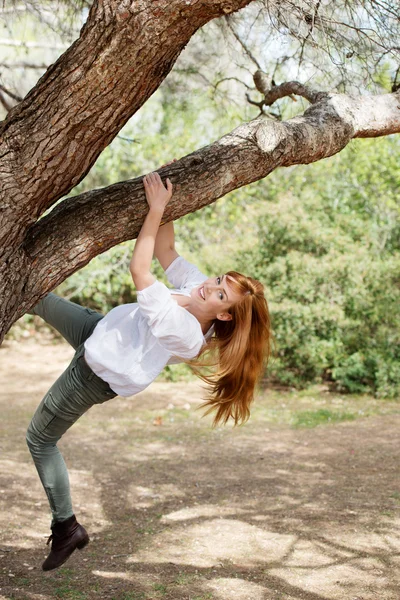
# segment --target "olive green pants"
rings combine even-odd
[[[27,443],[43,486],[47,495],[52,513],[52,523],[65,520],[74,514],[72,505],[67,467],[56,443],[76,420],[94,404],[102,403],[116,396],[107,383],[94,374],[84,360],[84,342],[90,336],[99,320],[103,318],[101,314],[58,297],[50,293],[34,307],[30,314],[38,315],[51,325],[72,345],[76,352],[70,364],[46,394],[35,413],[27,431]]]

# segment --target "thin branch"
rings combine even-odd
[[[0,67],[2,68],[9,69],[20,69],[18,68],[27,69],[34,69],[45,70],[47,69],[49,65],[43,64],[37,64],[22,62],[17,62],[15,63],[0,63]]]
[[[249,94],[246,93],[246,98],[249,103],[256,106],[262,111],[264,105],[264,101],[263,100],[258,102],[251,99],[249,95]]]
[[[6,8],[4,4],[3,5],[0,9],[0,14],[3,15],[9,14],[13,16],[15,13],[20,12],[26,12],[28,7],[24,6],[13,6],[9,8]]]
[[[216,89],[221,83],[232,80],[237,82],[241,84],[247,88],[248,90],[252,90],[253,88],[247,84],[242,80],[236,77],[225,77],[219,80],[214,84],[214,88]]]
[[[395,92],[400,89],[400,64],[396,71],[394,78],[391,91],[394,92]],[[398,82],[398,78],[399,76],[399,80]]]
[[[65,50],[70,46],[68,44],[50,43],[15,40],[0,38],[0,46],[9,46],[25,48],[41,48],[50,49]]]
[[[140,141],[133,138],[128,138],[120,135],[116,135],[117,138],[130,143],[135,143],[139,144],[141,143]]]
[[[222,92],[218,89],[219,85],[223,81],[230,79],[235,80],[242,84],[250,89],[253,89],[249,87],[243,81],[235,77],[225,78],[215,83],[209,80],[205,74],[199,71],[196,72],[196,76],[203,80],[213,91],[216,97],[217,93],[220,98],[227,98],[226,94]],[[237,102],[230,97],[229,101],[239,107],[242,106]],[[175,68],[175,72],[179,72],[179,70]]]
[[[312,104],[314,104],[328,96],[327,92],[319,92],[297,81],[291,81],[278,85],[274,85],[270,88],[266,74],[259,70],[254,75],[254,80],[257,90],[265,96],[261,103],[257,103],[247,98],[249,102],[258,106],[261,104],[265,106],[270,106],[279,99],[290,96],[295,101],[294,95],[302,96]]]
[[[301,47],[301,51],[299,59],[299,67],[302,63],[303,57],[305,47],[308,41],[308,40],[312,34],[318,13],[319,8],[320,6],[321,0],[318,0],[313,15],[310,15],[310,17],[308,21],[306,17],[305,18],[306,22],[309,23],[309,30],[307,35],[304,39]]]
[[[8,113],[12,108],[13,107],[5,97],[3,93],[0,92],[0,103]]]
[[[378,7],[379,11],[386,12],[396,19],[398,20],[399,18],[398,12],[396,12],[395,8],[394,10],[391,4],[387,3],[382,3],[376,0],[371,0],[371,4],[374,6],[375,5]]]
[[[11,98],[19,103],[22,99],[23,98],[19,96],[9,90],[2,85],[0,83],[0,90],[6,94]]]
[[[225,19],[227,26],[241,46],[249,58],[255,63],[259,70],[261,67],[257,60],[252,53],[248,47],[243,41],[233,27],[231,23],[231,19],[227,16]]]

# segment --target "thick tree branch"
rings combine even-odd
[[[125,239],[136,236],[147,209],[140,180],[129,181],[63,201],[48,217],[38,220],[45,210],[70,191],[87,173],[101,152],[115,137],[123,126],[160,85],[192,35],[206,23],[217,17],[234,12],[256,0],[99,0],[95,0],[79,38],[41,78],[24,100],[14,107],[0,127],[0,339],[19,315],[58,283],[97,254]],[[399,131],[399,95],[395,94],[369,99],[344,96],[316,96],[309,89],[277,86],[278,90],[265,89],[261,96],[272,103],[274,96],[288,92],[303,93],[313,104],[303,115],[286,123],[269,121],[264,117],[242,126],[215,143],[183,159],[169,168],[176,192],[167,214],[167,219],[174,219],[210,203],[230,191],[266,176],[279,166],[312,162],[340,151],[352,137],[370,137]],[[281,2],[273,2],[277,9],[281,11]],[[308,33],[312,23],[306,23]]]
[[[11,110],[0,128],[1,143],[0,148],[0,207],[3,211],[0,220],[16,228],[13,239],[22,239],[25,228],[31,225],[46,209],[71,190],[87,173],[101,152],[112,140],[127,121],[155,91],[171,69],[180,53],[197,29],[214,18],[238,10],[253,0],[128,0],[95,0],[79,39],[50,67],[23,101]],[[0,228],[0,246],[5,241]]]
[[[46,72],[24,100],[12,109],[0,126],[0,341],[12,323],[21,313],[21,307],[33,302],[61,276],[54,264],[49,265],[47,283],[42,269],[37,277],[45,284],[35,292],[27,287],[33,282],[32,264],[24,249],[26,233],[44,211],[72,189],[87,173],[101,152],[116,136],[127,121],[157,89],[194,33],[212,19],[238,10],[255,0],[124,0],[95,0],[78,39]]]
[[[216,142],[182,159],[171,166],[159,170],[162,177],[170,176],[176,191],[165,215],[166,220],[173,220],[211,203],[229,192],[266,176],[278,167],[311,163],[339,152],[355,137],[374,137],[400,132],[400,93],[369,97],[355,97],[333,94],[313,105],[302,115],[285,122],[274,122],[262,117],[239,127]],[[32,228],[26,241],[25,250],[33,262],[34,269],[26,284],[27,304],[39,291],[43,293],[53,288],[78,268],[86,264],[94,257],[117,243],[137,236],[147,209],[141,180],[140,178],[97,190],[64,201]]]

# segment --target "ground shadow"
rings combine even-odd
[[[11,404],[2,395],[1,479],[0,490],[2,538],[0,545],[1,567],[0,597],[37,600],[107,598],[111,600],[229,600],[324,600],[328,599],[397,600],[400,596],[399,566],[400,562],[399,416],[376,417],[300,431],[251,421],[245,428],[210,430],[210,421],[202,421],[193,409],[200,400],[198,388],[173,384],[154,387],[135,400],[119,399],[94,409],[74,426],[61,443],[70,470],[76,513],[91,533],[92,543],[82,552],[76,552],[61,570],[44,574],[39,567],[46,554],[45,538],[49,528],[46,503],[23,439],[24,422],[37,401],[37,389],[19,402]]]

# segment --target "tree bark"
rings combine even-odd
[[[196,30],[215,17],[236,11],[253,0],[98,0],[93,6],[80,37],[62,57],[49,69],[23,101],[12,109],[0,129],[0,341],[13,322],[46,293],[95,256],[122,241],[137,235],[147,209],[141,181],[137,179],[87,193],[64,201],[47,216],[38,220],[45,210],[66,194],[84,177],[99,155],[126,122],[157,88],[170,70],[182,49]],[[194,153],[160,172],[168,173],[175,184],[174,198],[167,210],[166,219],[175,219],[214,201],[230,191],[266,176],[277,167],[300,163],[310,163],[340,151],[354,137],[372,137],[400,131],[399,93],[370,98],[328,94],[302,115],[283,124],[262,118],[242,126],[213,144]]]
[[[20,307],[32,266],[31,261],[23,249],[27,231],[45,211],[83,179],[101,152],[112,140],[127,121],[155,91],[171,69],[180,53],[197,29],[216,17],[233,12],[249,4],[251,0],[130,0],[95,0],[78,40],[50,67],[24,100],[12,109],[0,126],[0,324],[0,342],[11,324],[21,313]]]

